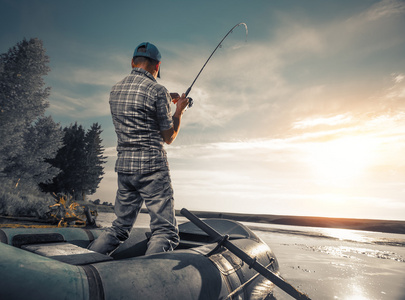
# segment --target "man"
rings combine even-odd
[[[156,46],[150,43],[141,43],[135,50],[131,64],[133,68],[131,74],[116,84],[111,90],[109,103],[118,141],[117,149],[118,153],[115,170],[118,174],[118,187],[115,203],[115,210],[116,218],[113,222],[111,227],[105,230],[90,246],[91,250],[106,254],[110,253],[123,242],[127,239],[143,203],[145,203],[151,219],[150,224],[152,235],[148,243],[147,254],[173,250],[179,243],[178,229],[175,217],[173,193],[164,143],[171,144],[175,139],[179,131],[182,116],[188,105],[188,100],[184,94],[180,97],[177,93],[169,94],[166,88],[156,82],[156,78],[160,76],[161,55]],[[177,107],[172,117],[170,106],[172,98]]]

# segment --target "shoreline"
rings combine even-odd
[[[307,227],[335,228],[367,231],[400,234],[405,234],[405,221],[387,220],[362,219],[346,218],[314,217],[300,216],[278,215],[252,214],[218,212],[196,211],[190,211],[200,218],[218,218],[229,219],[237,221],[284,225],[300,226]],[[182,216],[180,210],[176,210],[176,216]]]
[[[401,234],[405,234],[405,221],[389,220],[364,219],[344,218],[318,217],[280,215],[254,214],[233,213],[223,212],[196,211],[191,211],[192,213],[201,218],[220,218],[243,222],[250,222],[266,224],[271,224],[297,226],[308,227],[331,228],[356,230],[387,233]],[[49,221],[30,217],[21,217],[1,216],[0,214],[0,227],[4,227],[5,223],[18,224],[24,225],[31,224],[38,224],[51,225]],[[114,213],[113,209],[110,208],[106,209],[98,210],[98,212],[107,213]],[[140,213],[148,213],[146,208],[142,208]],[[176,216],[182,216],[179,210],[175,210]]]

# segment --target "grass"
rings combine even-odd
[[[29,186],[21,187],[21,184],[17,189],[11,181],[4,180],[0,180],[0,216],[15,217],[31,217],[44,220],[50,218],[47,214],[51,209],[48,207],[56,203],[55,199],[51,195],[41,192],[34,186]],[[97,205],[89,202],[77,200],[78,201],[74,201],[82,206],[86,206],[92,210],[113,212],[113,206]],[[66,204],[66,210],[71,202],[70,196]]]
[[[21,196],[13,194],[0,192],[0,215],[8,216],[21,217],[28,217],[45,218],[45,213],[49,210],[49,206],[55,203],[51,198],[39,197],[31,195]]]
[[[9,183],[3,181],[0,185],[0,215],[6,216],[21,217],[33,217],[42,219],[46,217],[45,214],[49,210],[49,206],[55,203],[52,197],[46,194],[44,194],[35,189],[25,190],[18,190],[14,188],[10,187]]]

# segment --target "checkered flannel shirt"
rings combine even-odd
[[[131,174],[144,174],[152,172],[168,166],[166,152],[164,149],[164,142],[160,132],[164,130],[170,129],[173,125],[170,106],[171,98],[166,88],[156,82],[155,78],[148,72],[140,68],[134,68],[129,76],[126,77],[112,88],[109,102],[113,121],[118,141],[117,149],[118,153],[115,169],[116,172]]]

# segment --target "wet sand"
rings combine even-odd
[[[279,226],[284,228],[275,228],[271,230],[259,229],[255,223],[255,232],[272,248],[279,262],[281,274],[289,283],[306,293],[313,299],[317,299],[396,300],[405,300],[405,235],[397,234],[381,234],[343,229],[339,230],[327,229],[322,230],[318,228],[306,228],[302,235],[297,233],[301,230],[293,226]],[[276,289],[274,295],[277,300],[292,299],[281,290]]]

